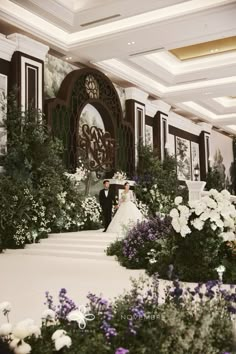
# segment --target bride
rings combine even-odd
[[[127,181],[124,185],[124,190],[121,195],[121,197],[119,201],[119,207],[112,220],[108,227],[107,232],[117,233],[120,237],[123,234],[125,229],[135,224],[139,221],[141,221],[145,219],[144,217],[134,203],[135,199],[133,192],[128,188],[130,187],[128,182]]]

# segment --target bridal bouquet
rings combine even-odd
[[[117,171],[112,178],[113,179],[119,180],[122,181],[127,180],[127,176],[125,172],[121,171]]]

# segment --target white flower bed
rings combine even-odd
[[[226,241],[232,241],[236,239],[235,233],[236,219],[236,210],[234,205],[230,201],[230,193],[224,189],[220,194],[217,190],[211,189],[208,195],[199,200],[193,201],[189,201],[187,205],[182,205],[182,197],[175,198],[175,202],[176,208],[171,210],[170,215],[172,218],[172,225],[175,231],[183,237],[191,233],[194,229],[202,231],[207,222],[213,231],[214,231]]]

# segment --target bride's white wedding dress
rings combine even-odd
[[[134,202],[135,200],[134,195],[132,191],[127,191],[129,192],[122,192],[120,201],[119,202],[119,207],[114,216],[111,222],[108,227],[107,232],[116,233],[119,235],[117,236],[123,236],[125,231],[127,228],[129,229],[139,221],[143,221],[145,219],[141,212],[140,211],[136,206]]]

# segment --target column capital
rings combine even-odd
[[[126,100],[132,99],[136,101],[140,102],[144,104],[146,104],[147,99],[149,95],[149,94],[135,87],[130,87],[125,89],[126,96]]]
[[[45,61],[45,57],[49,49],[49,47],[48,46],[43,44],[24,35],[17,33],[13,33],[15,34],[8,35],[7,38],[13,42],[16,46],[15,50],[34,57],[43,61]]]
[[[14,52],[16,49],[16,43],[10,39],[8,39],[5,35],[1,34],[0,35],[0,59],[3,59],[7,61],[11,61],[12,56]]]
[[[171,108],[171,105],[170,105],[163,101],[159,99],[151,101],[153,105],[155,105],[157,108],[157,110],[168,115],[169,112]]]

